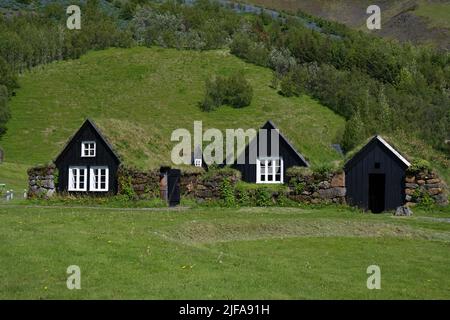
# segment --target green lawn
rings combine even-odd
[[[355,298],[368,299],[450,299],[450,213],[418,213],[410,218],[398,218],[387,215],[370,215],[335,207],[319,209],[269,208],[253,208],[231,209],[218,208],[132,210],[100,208],[41,207],[11,206],[2,205],[0,209],[0,262],[0,298],[63,299],[89,298],[204,299],[269,299]],[[67,290],[66,285],[66,267],[77,264],[81,269],[81,290]],[[367,267],[375,264],[381,267],[381,290],[366,289]]]

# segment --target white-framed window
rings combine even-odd
[[[90,185],[89,190],[91,191],[106,192],[109,190],[109,168],[106,166],[92,166],[94,167],[90,167]]]
[[[95,157],[96,155],[96,142],[94,141],[83,141],[81,147],[81,156],[84,157]]]
[[[256,160],[257,174],[257,183],[278,183],[283,184],[283,158],[260,158]]]
[[[202,159],[195,159],[194,161],[194,165],[197,167],[202,167]]]
[[[70,166],[69,169],[68,190],[69,191],[87,191],[87,168],[83,166]]]

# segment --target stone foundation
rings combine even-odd
[[[315,204],[320,203],[332,203],[345,204],[346,202],[345,198],[346,194],[345,179],[345,172],[323,173],[325,174],[314,173],[307,171],[302,172],[288,172],[286,175],[289,188],[289,198],[295,201]]]
[[[448,204],[448,188],[444,181],[434,172],[424,171],[414,173],[408,172],[405,181],[405,198],[407,206],[413,206],[419,203],[432,199],[436,204],[444,206]]]
[[[322,203],[346,204],[345,172],[315,173],[307,170],[288,170],[286,177],[287,191],[282,194],[297,202],[317,204]],[[180,179],[180,190],[182,198],[189,197],[201,201],[219,200],[223,197],[221,188],[225,179],[233,186],[241,180],[240,172],[228,168],[207,171],[187,172],[182,171]],[[413,173],[407,173],[405,184],[406,206],[414,206],[415,204],[433,202],[439,205],[448,205],[448,188],[444,181],[434,172],[424,171]],[[160,198],[160,170],[143,171],[122,166],[118,169],[118,193],[128,195],[131,199]],[[28,198],[50,198],[55,194],[58,177],[57,169],[54,164],[49,164],[28,169],[29,184],[28,193]],[[280,195],[276,192],[271,195],[275,202]]]
[[[211,200],[217,200],[222,197],[221,190],[221,186],[224,180],[228,179],[231,185],[235,185],[241,179],[239,171],[228,169],[220,169],[215,171],[190,173],[182,173],[181,178],[181,183],[180,187],[182,196],[195,198],[200,201]]]
[[[141,171],[136,169],[120,166],[118,172],[118,194],[125,194],[131,197],[135,197],[140,199],[145,198],[156,198],[160,196],[160,190],[159,186],[160,176],[159,170]]]
[[[31,168],[27,171],[28,175],[29,185],[27,197],[32,198],[37,198],[35,197],[44,198],[49,198],[53,196],[56,191],[57,175],[57,170],[54,164],[50,164],[48,165],[40,166]]]

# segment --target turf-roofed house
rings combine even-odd
[[[309,167],[309,163],[282,134],[278,129],[273,122],[269,120],[263,125],[255,138],[247,145],[245,149],[237,158],[234,168],[240,171],[242,175],[242,180],[252,183],[265,184],[284,184],[286,182],[286,170],[292,167]]]
[[[59,175],[57,188],[58,192],[101,194],[116,194],[118,189],[117,171],[121,162],[118,155],[115,152],[104,136],[92,120],[87,119],[66,145],[63,150],[57,157],[55,161],[56,168],[58,169]]]
[[[346,176],[347,200],[349,204],[357,206],[365,210],[369,210],[375,213],[379,213],[388,210],[392,210],[405,204],[405,183],[406,171],[410,166],[410,162],[380,136],[375,136],[359,151],[346,163],[344,168]]]

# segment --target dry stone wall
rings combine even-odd
[[[345,172],[337,172],[318,174],[320,173],[304,172],[287,172],[287,178],[289,189],[289,198],[295,201],[300,202],[317,204],[318,203],[330,203],[345,204],[346,189],[345,184]]]
[[[287,189],[285,195],[292,200],[304,203],[329,203],[346,204],[345,172],[322,173],[318,174],[305,170],[303,171],[288,171],[286,175]],[[241,180],[240,172],[230,169],[221,169],[208,172],[182,172],[180,180],[181,197],[189,197],[200,201],[218,200],[223,196],[221,188],[224,180],[228,179],[232,187]],[[416,173],[407,172],[405,184],[405,197],[407,206],[413,206],[419,203],[433,202],[439,205],[448,205],[448,187],[442,179],[435,172],[424,170]],[[139,199],[146,198],[160,198],[160,170],[143,171],[122,166],[118,169],[118,194],[126,194],[133,198]],[[28,198],[51,198],[56,192],[56,186],[58,182],[58,173],[54,164],[49,164],[28,169]],[[275,194],[271,196],[276,200],[279,195]]]
[[[160,179],[160,172],[156,170],[144,171],[132,168],[121,166],[118,171],[118,193],[141,199],[144,198],[155,198],[159,197],[160,193],[160,189],[159,185]]]
[[[226,179],[233,185],[240,181],[241,177],[239,172],[235,170],[219,170],[212,172],[208,172],[182,173],[180,187],[182,196],[191,197],[201,201],[216,200],[220,199],[222,195],[221,188],[223,181]]]
[[[44,198],[49,198],[53,196],[56,191],[57,175],[57,170],[55,164],[50,164],[48,165],[40,166],[28,169],[28,184],[29,184],[27,196],[30,198],[37,198],[35,197]]]
[[[425,170],[413,173],[409,172],[406,177],[405,182],[405,197],[407,206],[413,206],[419,203],[429,201],[430,199],[438,205],[448,205],[448,188],[444,181],[439,177],[437,173],[430,171]]]

